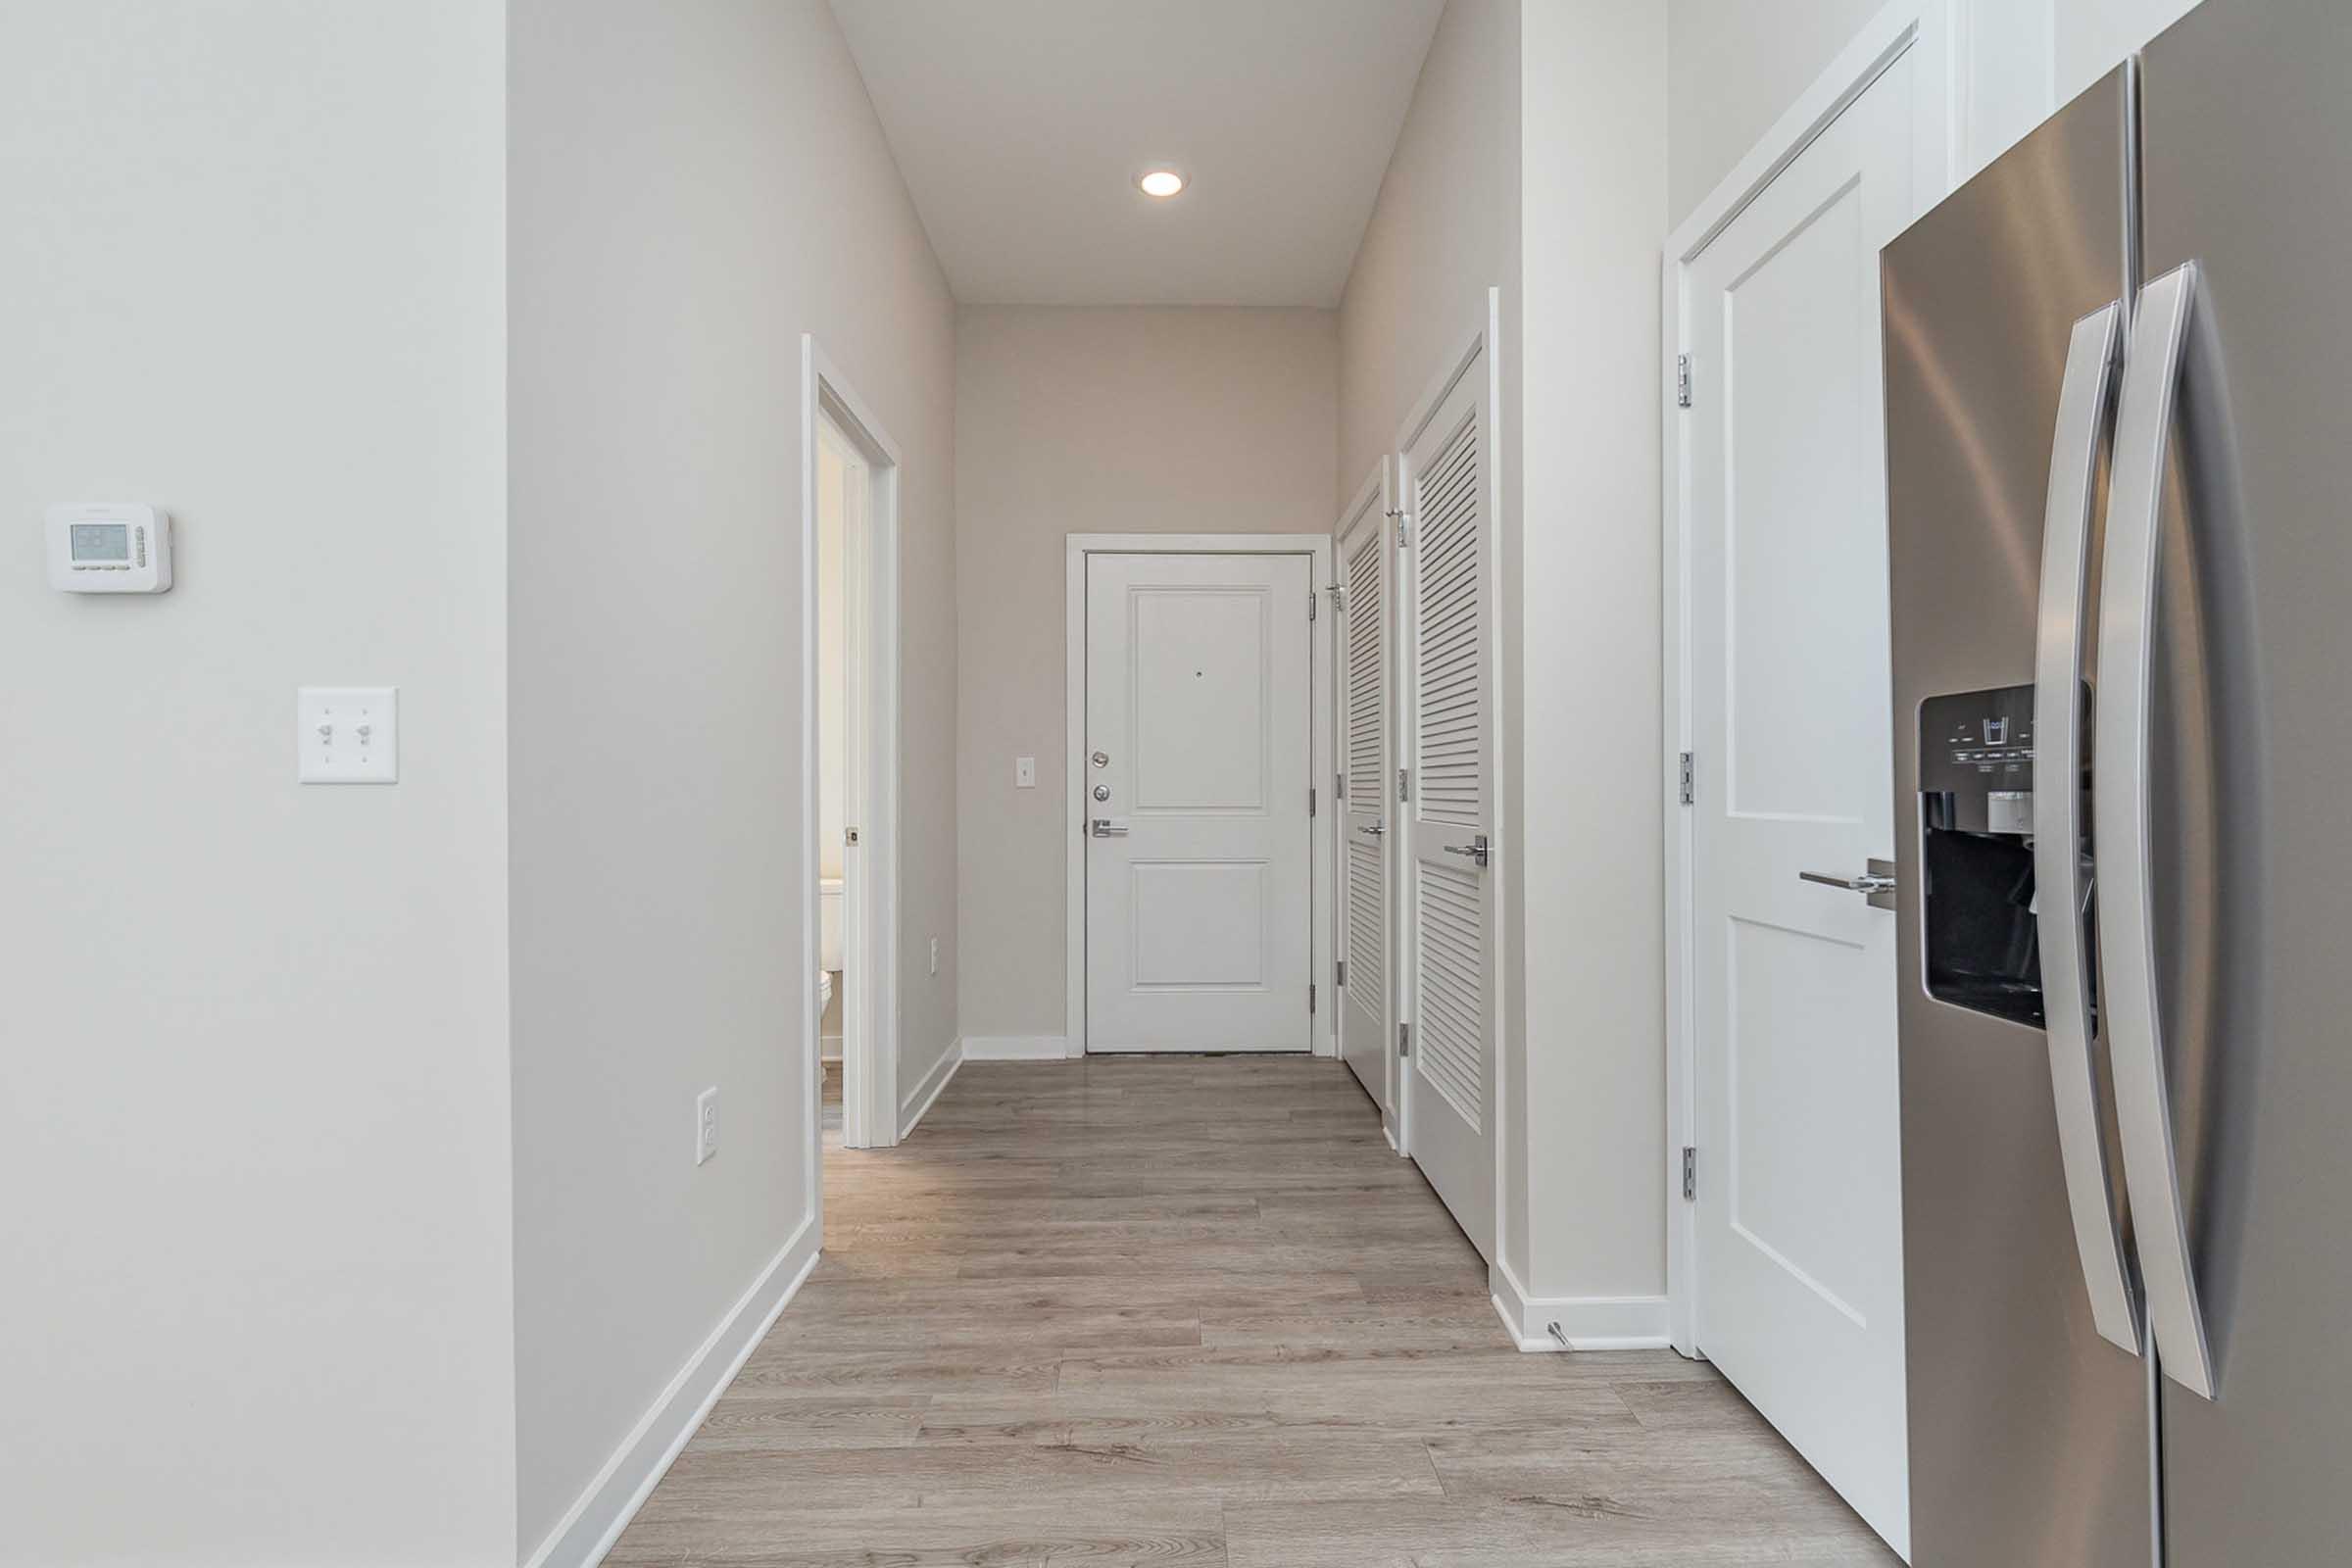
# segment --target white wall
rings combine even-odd
[[[1670,129],[1666,228],[1680,224],[1887,0],[1666,0],[1667,53],[1667,123]]]
[[[500,8],[456,0],[362,6],[280,0],[196,7],[138,0],[11,0],[0,23],[0,1492],[8,1498],[0,1561],[29,1564],[509,1564],[514,1556],[504,805],[503,47]],[[66,596],[44,586],[40,509],[70,499],[145,500],[175,517],[177,587],[155,599]],[[294,692],[301,683],[399,686],[403,773],[393,788],[300,788],[294,780]]]
[[[2058,103],[2070,100],[2189,10],[2196,0],[2050,0],[2056,11],[2054,49]]]
[[[1664,1296],[1664,1046],[1661,785],[1653,767],[1661,720],[1659,336],[1659,215],[1667,178],[1666,20],[1652,0],[1555,0],[1524,8],[1522,268],[1529,282],[1520,354],[1525,446],[1521,533],[1522,731],[1509,793],[1516,859],[1506,971],[1524,990],[1505,1017],[1507,1160],[1504,1255],[1526,1292],[1548,1300]]]
[[[960,313],[956,337],[956,447],[962,1031],[965,1037],[1060,1036],[1065,1032],[1065,858],[1073,841],[1065,811],[1064,538],[1071,532],[1324,532],[1335,519],[1330,485],[1336,439],[1337,327],[1332,312],[1311,310],[977,307]],[[1020,755],[1037,759],[1037,786],[1016,790],[1013,763]]]
[[[520,1546],[534,1547],[682,1364],[811,1213],[805,1165],[803,907],[814,867],[801,834],[800,334],[811,329],[903,449],[902,1085],[918,1083],[955,1037],[953,305],[830,11],[820,0],[514,0],[511,23],[514,365],[513,741],[515,1306]],[[693,1098],[709,1084],[720,1089],[721,1151],[708,1166],[692,1164]],[[941,937],[942,972],[928,975],[923,945]]]

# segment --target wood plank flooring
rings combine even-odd
[[[1297,1058],[1122,1058],[965,1066],[910,1140],[892,1152],[844,1152],[828,1119],[823,1259],[607,1560],[615,1565],[759,1565],[762,1568],[1523,1568],[1893,1564],[1893,1556],[1720,1377],[1668,1351],[1522,1355],[1490,1305],[1485,1267],[1410,1164],[1392,1153],[1370,1102],[1337,1062]]]

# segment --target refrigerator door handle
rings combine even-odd
[[[2150,880],[2151,667],[2165,467],[2198,280],[2193,261],[2143,285],[2131,334],[2120,401],[2100,598],[2099,665],[2101,692],[2094,720],[2094,821],[2099,851],[2103,992],[2124,1164],[2144,1289],[2160,1366],[2177,1384],[2206,1398],[2215,1396],[2214,1368],[2189,1250],[2166,1079]]]
[[[2034,824],[2037,930],[2046,1019],[2046,1037],[2062,1164],[2074,1237],[2098,1334],[2135,1356],[2142,1350],[2138,1314],[2132,1297],[2102,1133],[2089,1004],[2089,960],[2083,919],[2087,897],[2082,855],[2082,620],[2097,457],[2108,422],[2121,331],[2120,300],[2082,318],[2072,329],[2055,423],[2045,512],[2036,642]]]

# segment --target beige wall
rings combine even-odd
[[[512,7],[514,1094],[519,1545],[531,1550],[807,1215],[804,906],[815,866],[802,839],[801,333],[812,330],[902,448],[902,1087],[917,1083],[955,1038],[953,304],[829,9],[812,0],[519,0]],[[720,1152],[708,1166],[691,1162],[694,1096],[719,1088]],[[941,937],[942,972],[926,972],[930,935]]]
[[[1886,1],[1875,0],[1666,0],[1669,149],[1667,229],[1679,224],[1737,164]]]
[[[1502,288],[1505,343],[1516,337],[1519,303],[1519,0],[1451,0],[1440,20],[1342,301],[1340,313],[1340,447],[1335,495],[1349,498],[1396,443],[1398,427],[1438,373],[1449,365],[1485,317],[1487,288]],[[1504,484],[1515,484],[1516,399],[1506,396]],[[1505,355],[1502,375],[1515,378],[1517,368]]]
[[[1075,532],[1327,532],[1335,518],[1330,484],[1336,438],[1336,323],[1332,313],[1309,310],[983,307],[959,313],[956,353],[961,1024],[964,1038],[1063,1036],[1066,857],[1072,843],[1065,794],[1065,536]],[[1015,758],[1036,758],[1037,786],[1014,788]]]
[[[1396,444],[1401,423],[1485,318],[1488,288],[1501,290],[1499,444],[1501,448],[1503,599],[1498,627],[1504,668],[1499,713],[1504,766],[1504,818],[1494,831],[1505,904],[1500,1102],[1507,1122],[1516,1087],[1509,1044],[1522,1004],[1520,976],[1510,955],[1523,950],[1519,892],[1523,871],[1515,783],[1523,746],[1522,540],[1521,241],[1521,6],[1518,0],[1451,0],[1441,18],[1343,299],[1340,321],[1341,462],[1334,478],[1338,498],[1350,498]],[[1506,1139],[1497,1229],[1504,1252],[1524,1249],[1524,1154]]]
[[[143,0],[11,0],[0,23],[0,1430],[1,1559],[27,1564],[511,1564],[514,1500],[505,894],[502,11],[466,0],[359,6],[283,0],[189,7]],[[40,517],[49,503],[143,500],[174,517],[176,586],[156,598],[67,595],[46,586]],[[401,780],[389,788],[301,788],[294,779],[296,687],[378,683],[400,688]]]
[[[1665,89],[1668,28],[1653,0],[1554,0],[1526,7],[1523,36],[1523,270],[1530,280],[1521,348],[1525,446],[1520,584],[1524,596],[1520,745],[1511,782],[1517,872],[1506,972],[1524,984],[1504,1036],[1505,1069],[1518,1088],[1506,1114],[1507,1190],[1525,1202],[1508,1210],[1504,1252],[1525,1291],[1546,1300],[1660,1297],[1664,1294],[1664,1067],[1661,745],[1659,207],[1667,176],[1666,120],[1653,112]],[[1622,754],[1593,766],[1594,736],[1623,740]]]

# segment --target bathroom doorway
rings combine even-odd
[[[806,825],[809,847],[808,900],[808,1038],[817,1136],[810,1141],[813,1161],[829,1140],[850,1148],[889,1147],[902,1135],[896,1069],[897,782],[896,505],[897,449],[809,338],[804,338],[804,597]]]

